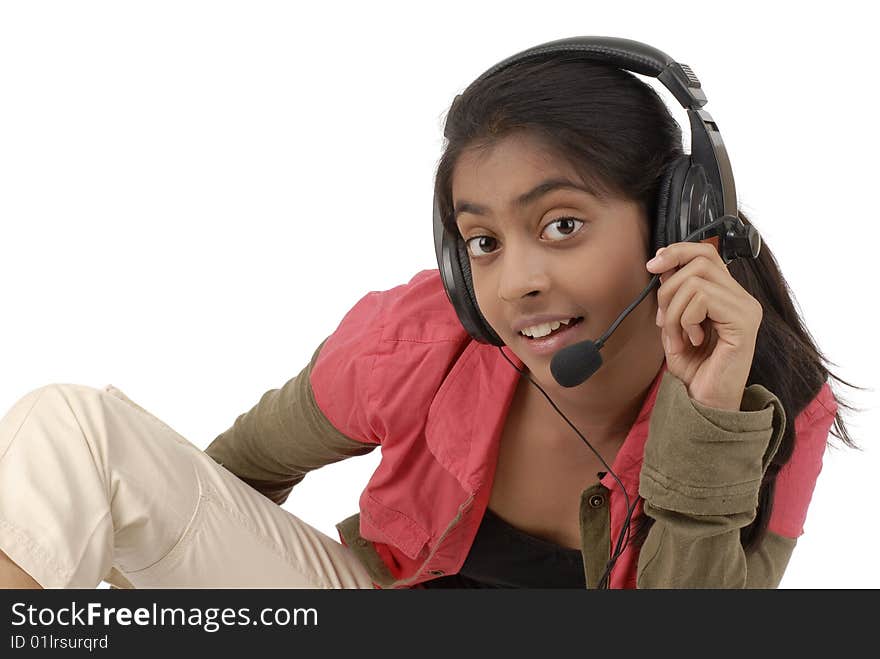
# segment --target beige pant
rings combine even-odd
[[[0,420],[0,549],[44,587],[96,588],[103,580],[116,587],[154,588],[197,587],[373,588],[369,575],[347,547],[310,526],[257,492],[110,384],[103,390],[76,384],[51,384],[25,394]]]

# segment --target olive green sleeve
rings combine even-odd
[[[723,410],[704,406],[690,398],[683,382],[667,371],[661,384],[652,414],[640,479],[639,493],[644,499],[644,512],[655,521],[639,553],[637,588],[774,588],[778,586],[796,541],[770,532],[762,545],[753,553],[746,554],[740,541],[740,529],[754,521],[762,478],[781,441],[787,419],[779,399],[762,385],[754,384],[745,389],[740,411]]]
[[[301,481],[309,471],[346,458],[368,453],[378,445],[354,440],[340,433],[327,419],[316,404],[310,383],[310,374],[326,338],[314,352],[309,364],[280,388],[266,391],[252,409],[238,416],[231,427],[216,437],[205,450],[210,457],[271,500],[281,505],[287,499],[293,487]]]

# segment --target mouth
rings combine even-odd
[[[539,354],[545,354],[553,352],[575,341],[580,331],[580,327],[583,323],[585,317],[578,317],[567,325],[562,325],[548,334],[539,338],[533,338],[525,335],[519,332],[516,335],[521,343],[530,349],[530,350]]]

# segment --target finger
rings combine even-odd
[[[661,285],[657,290],[658,307],[664,309],[675,294],[679,287],[689,278],[697,276],[732,290],[742,290],[738,282],[732,277],[727,269],[719,266],[712,260],[702,255],[698,255],[687,264],[672,271],[667,271],[668,277],[661,277]]]
[[[671,341],[669,348],[672,353],[678,353],[689,347],[685,342],[687,337],[691,337],[689,325],[701,323],[708,315],[708,308],[702,288],[690,280],[671,301],[665,312],[664,323],[664,328]],[[686,321],[683,316],[687,309],[688,317]]]
[[[713,261],[723,268],[727,268],[716,248],[711,243],[689,242],[678,242],[658,250],[654,258],[646,262],[646,268],[653,273],[663,272],[675,266],[684,266],[696,257],[701,255]]]
[[[680,269],[676,267],[661,274],[660,277],[660,281],[661,285],[671,277]]]
[[[669,333],[664,323],[661,334],[664,347],[668,356],[677,354],[682,352],[683,348],[686,344],[686,335],[681,327],[678,327]]]
[[[692,346],[696,347],[702,344],[705,334],[702,324],[708,321],[708,306],[705,300],[701,295],[695,294],[690,300],[681,315],[681,319],[680,323],[686,334]]]
[[[695,330],[695,326],[701,325],[708,318],[719,326],[735,324],[744,320],[746,314],[740,313],[741,301],[727,289],[713,282],[697,277],[691,277],[681,285],[665,310],[663,321],[663,327],[671,338],[673,350],[677,352],[686,348],[682,333],[691,330],[702,334],[702,328]]]
[[[663,273],[660,277],[660,287],[662,287],[665,281],[674,275],[678,269],[677,267]],[[658,299],[658,303],[656,323],[659,326],[663,324],[664,314],[664,308],[659,303],[659,297]],[[660,289],[658,286],[658,294]]]

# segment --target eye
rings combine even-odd
[[[575,233],[579,230],[579,226],[575,226],[574,223],[578,223],[578,225],[582,225],[586,222],[573,217],[561,217],[549,222],[546,228],[556,225],[560,226],[561,235],[565,238]]]
[[[545,230],[549,227],[559,225],[561,238],[551,239],[554,242],[559,242],[569,237],[580,230],[580,226],[584,225],[585,221],[572,217],[567,216],[554,219],[546,225]],[[481,249],[486,249],[492,247],[498,240],[490,236],[482,235],[477,235],[465,241],[468,252],[470,256],[477,258],[488,255],[489,252],[475,252],[474,245]]]
[[[469,255],[473,257],[478,257],[483,255],[486,253],[474,253],[471,245],[478,245],[481,247],[485,247],[485,242],[489,241],[490,245],[493,242],[497,242],[496,239],[489,236],[481,235],[480,236],[476,236],[467,240],[466,243]]]

